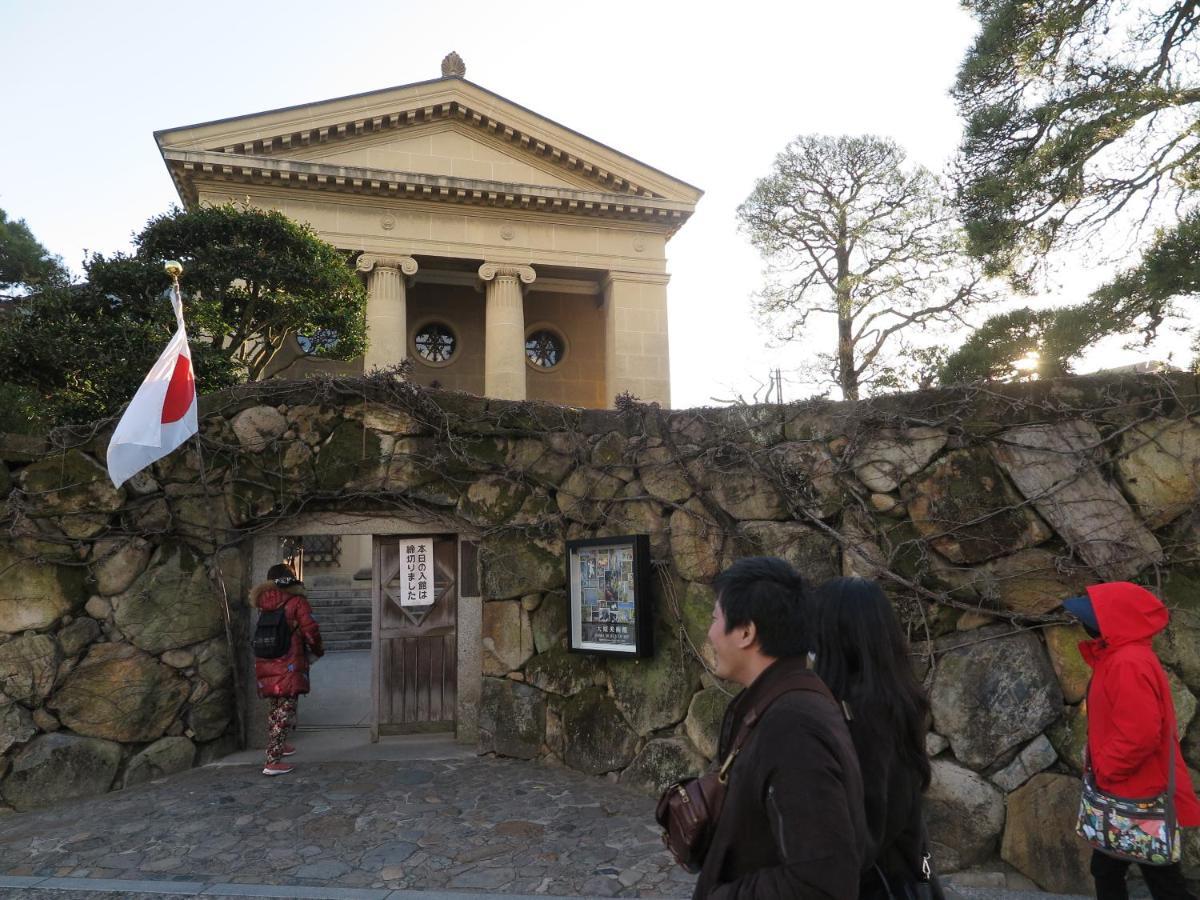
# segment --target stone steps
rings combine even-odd
[[[364,600],[369,603],[371,595],[371,588],[340,588],[336,589],[309,589],[306,594],[310,602],[326,602],[342,600]]]
[[[326,643],[325,648],[327,653],[332,652],[362,650],[371,650],[371,642],[369,638],[361,639],[348,640]]]
[[[314,616],[321,628],[325,648],[329,652],[370,649],[372,618],[370,588],[337,586],[309,590],[308,597]]]

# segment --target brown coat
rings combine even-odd
[[[731,769],[725,803],[693,895],[694,900],[799,900],[806,898],[854,899],[857,895],[866,839],[862,781],[854,749],[841,708],[828,697],[809,691],[793,691],[778,698],[766,711]],[[743,714],[774,678],[806,670],[801,659],[787,659],[776,662],[729,705],[722,728],[721,759],[726,755]]]

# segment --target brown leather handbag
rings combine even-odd
[[[730,772],[734,762],[744,747],[754,727],[771,704],[782,695],[794,691],[808,691],[823,694],[836,703],[826,686],[814,674],[797,672],[779,681],[743,717],[731,750],[719,770],[673,783],[662,794],[656,808],[656,820],[663,830],[662,840],[678,864],[690,873],[699,873],[723,808]]]

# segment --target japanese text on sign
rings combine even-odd
[[[401,568],[401,606],[428,606],[434,603],[432,562],[433,556],[432,539],[422,538],[403,541],[401,547],[403,560]]]

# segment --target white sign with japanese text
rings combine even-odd
[[[433,538],[406,538],[401,541],[400,593],[401,607],[409,607],[428,606],[434,604],[433,547]]]

